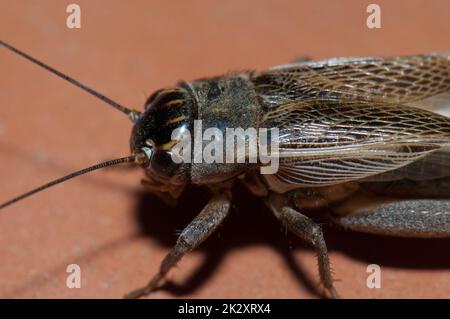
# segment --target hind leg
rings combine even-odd
[[[314,221],[288,206],[287,203],[283,197],[279,195],[272,195],[269,200],[268,204],[272,210],[274,214],[287,228],[306,242],[314,247],[317,253],[319,273],[322,283],[334,299],[339,297],[334,287],[326,244],[323,235],[321,228]]]
[[[396,199],[385,197],[377,197],[364,199],[364,198],[354,201],[349,200],[341,205],[333,209],[339,216],[332,218],[334,222],[348,229],[362,232],[393,236],[408,237],[422,237],[426,238],[441,237],[450,237],[450,199]]]

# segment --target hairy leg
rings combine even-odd
[[[231,196],[228,192],[216,194],[194,220],[183,230],[178,239],[176,244],[165,257],[160,266],[160,270],[151,280],[146,286],[135,290],[126,295],[125,298],[138,298],[148,294],[156,288],[158,284],[173,266],[186,254],[198,246],[220,225],[228,214],[230,206],[230,200]]]
[[[350,200],[333,209],[338,214],[332,218],[334,222],[348,229],[356,231],[385,235],[405,237],[426,237],[430,238],[445,237],[450,237],[450,199],[397,199],[389,198],[375,197],[364,200]]]
[[[277,218],[291,231],[308,243],[314,247],[317,253],[319,273],[322,283],[329,292],[334,299],[339,297],[334,287],[326,244],[323,235],[321,228],[311,219],[290,207],[285,204],[285,202],[280,195],[273,195],[269,201],[269,205]]]

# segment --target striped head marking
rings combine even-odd
[[[159,90],[150,96],[146,103],[144,111],[134,125],[131,138],[131,149],[133,153],[141,153],[145,154],[147,158],[142,161],[142,165],[146,170],[150,178],[161,183],[181,183],[186,182],[188,175],[186,164],[177,164],[172,161],[171,150],[179,141],[172,139],[172,132],[177,129],[185,129],[190,130],[192,123],[192,117],[193,101],[190,95],[184,88],[172,88]]]

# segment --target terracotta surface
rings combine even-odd
[[[376,1],[382,7],[382,30],[370,30],[365,27],[367,1],[74,1],[82,7],[82,29],[69,31],[65,25],[67,1],[12,1],[0,0],[0,38],[71,75],[121,103],[140,109],[148,95],[158,88],[174,84],[179,80],[220,74],[231,70],[258,69],[287,62],[298,56],[325,57],[353,55],[396,55],[435,51],[450,51],[450,1]],[[192,190],[183,197],[179,207],[171,209],[143,191],[139,183],[143,173],[136,169],[116,168],[91,174],[47,191],[0,212],[0,297],[95,297],[121,297],[124,293],[145,283],[157,270],[160,262],[176,238],[176,233],[195,216],[207,199],[203,191]],[[89,95],[0,47],[0,197],[2,201],[73,170],[104,160],[127,155],[131,125],[125,117]],[[171,282],[155,293],[150,298],[195,297],[234,297],[315,298],[318,280],[314,253],[293,236],[287,235],[257,200],[238,188],[234,211],[217,234],[185,259],[170,275]],[[324,227],[340,294],[347,298],[450,297],[450,240],[420,240],[394,239],[340,231]],[[366,266],[377,262],[382,268],[382,289],[366,288]],[[81,265],[82,289],[66,288],[66,266],[73,263]]]

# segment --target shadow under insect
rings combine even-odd
[[[204,253],[203,262],[190,276],[184,283],[178,284],[168,281],[160,288],[170,292],[175,295],[186,295],[199,288],[213,275],[216,268],[227,254],[234,249],[240,249],[246,245],[269,245],[284,257],[286,264],[296,277],[301,285],[305,286],[310,293],[322,296],[322,291],[318,284],[318,278],[313,278],[307,275],[299,262],[293,256],[292,249],[308,249],[302,241],[286,231],[261,200],[252,196],[240,185],[236,185],[233,190],[233,204],[231,213],[220,228],[207,239],[198,249]],[[423,239],[401,238],[371,235],[347,231],[335,227],[322,215],[324,214],[308,214],[323,226],[327,244],[330,251],[338,251],[368,264],[374,263],[383,266],[414,269],[450,269],[450,255],[445,253],[450,245],[450,239]],[[207,188],[189,187],[181,197],[177,205],[173,207],[168,206],[151,193],[145,192],[140,192],[136,212],[136,219],[142,235],[151,238],[164,247],[171,248],[177,240],[177,236],[202,209],[208,201],[211,195]]]

